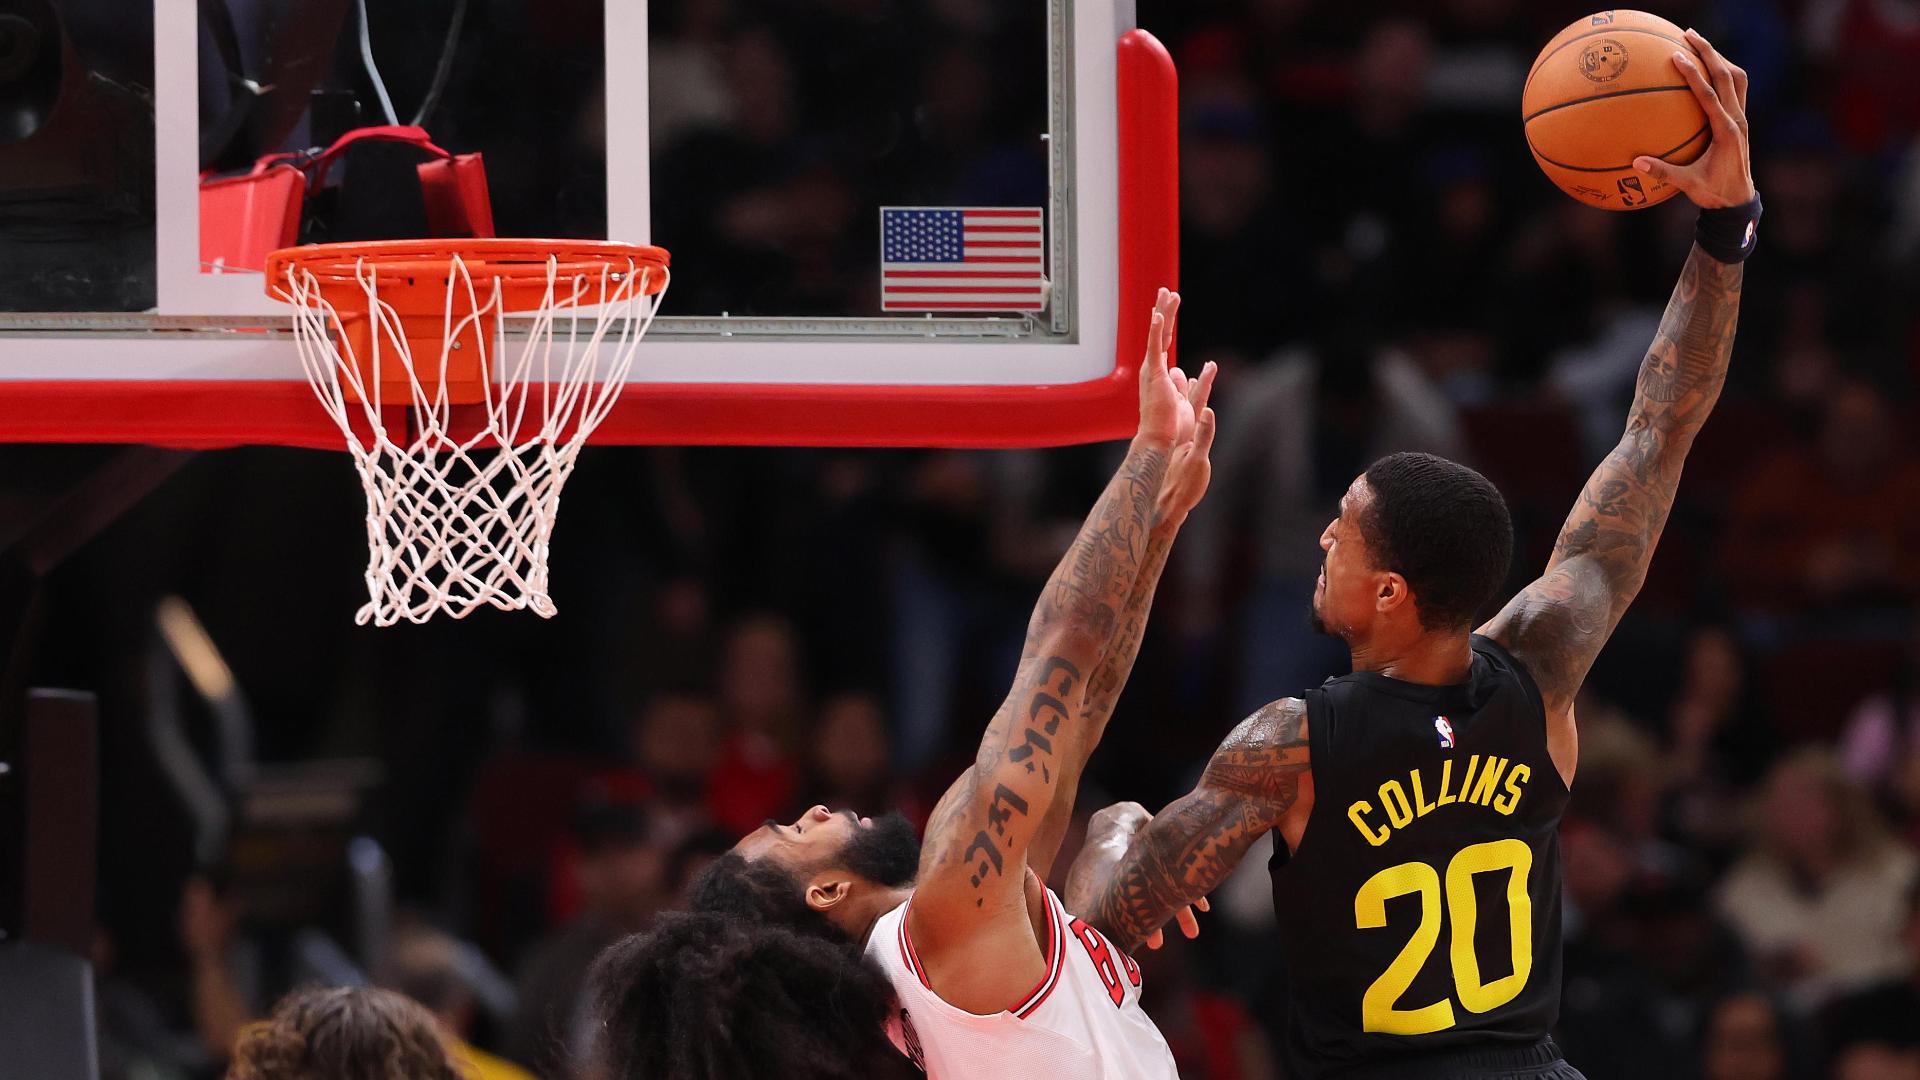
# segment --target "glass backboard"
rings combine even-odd
[[[261,442],[333,446],[338,437],[301,380],[286,309],[265,294],[263,253],[284,244],[437,235],[608,238],[661,245],[672,252],[674,282],[617,409],[596,441],[1028,446],[1122,436],[1131,428],[1131,377],[1154,288],[1176,284],[1176,108],[1172,62],[1117,0],[0,0],[0,439],[211,446]]]

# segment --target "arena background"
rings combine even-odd
[[[590,449],[569,489],[553,558],[557,620],[499,615],[380,631],[353,627],[363,558],[360,492],[339,455],[265,448],[200,455],[52,576],[28,681],[98,693],[103,763],[96,961],[104,1076],[217,1077],[234,1029],[297,980],[382,978],[427,1001],[476,1044],[560,1080],[586,962],[613,934],[643,928],[739,830],[814,803],[925,814],[1005,689],[1029,604],[1117,456],[1100,446],[1035,452]],[[1750,72],[1754,175],[1768,207],[1726,395],[1696,449],[1648,584],[1595,671],[1580,709],[1583,760],[1565,835],[1568,954],[1560,1042],[1589,1077],[1920,1078],[1920,910],[1914,903],[1920,816],[1920,474],[1912,386],[1920,364],[1920,4],[1910,0],[1675,0],[1657,13],[1700,29]],[[1423,448],[1468,460],[1501,485],[1520,531],[1515,585],[1535,571],[1586,472],[1611,442],[1693,227],[1684,198],[1636,215],[1578,207],[1536,173],[1519,134],[1518,88],[1537,46],[1584,8],[1523,0],[1340,4],[1313,0],[1141,0],[1138,19],[1174,52],[1182,77],[1181,360],[1221,362],[1214,489],[1181,537],[1134,676],[1080,796],[1083,814],[1119,797],[1158,806],[1184,789],[1216,740],[1249,709],[1341,670],[1342,653],[1305,629],[1319,534],[1346,482],[1379,452]],[[1220,895],[1200,939],[1145,958],[1149,1005],[1190,1080],[1277,1078],[1278,938],[1258,858]],[[1020,0],[939,0],[905,48],[962,133],[942,150],[954,175],[1005,167],[993,119],[1014,94],[995,73],[994,51]],[[781,47],[758,20],[796,17],[851,48],[865,0],[806,5],[687,0],[663,6],[687,56],[723,72],[744,49],[847,107],[860,67]],[[692,125],[680,163],[714,219],[789,179],[776,167],[717,169],[734,150]],[[745,247],[716,243],[687,281],[752,277],[766,296],[801,306],[836,286]],[[100,450],[11,447],[0,454],[10,476],[54,475]],[[795,139],[862,122],[855,108],[799,111]],[[197,621],[235,679],[225,698],[194,631]],[[233,707],[249,716],[250,753],[221,739]],[[594,151],[555,139],[556,170]]]

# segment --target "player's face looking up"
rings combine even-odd
[[[831,811],[816,805],[788,824],[770,820],[735,844],[733,851],[749,861],[768,859],[789,872],[804,891],[807,903],[818,911],[830,911],[858,889],[875,886],[894,887],[911,883],[918,868],[920,846],[911,823],[895,812],[876,819],[862,818],[850,810]]]
[[[1322,535],[1323,574],[1315,589],[1313,616],[1316,628],[1344,640],[1352,650],[1366,648],[1375,660],[1433,635],[1464,637],[1503,584],[1509,568],[1514,534],[1504,499],[1490,482],[1468,467],[1428,454],[1398,453],[1379,459],[1354,481],[1341,501],[1340,514]]]
[[[770,819],[736,844],[734,850],[750,860],[769,854],[779,857],[783,864],[818,863],[840,851],[853,837],[857,830],[872,827],[871,819],[861,818],[849,810],[831,811],[819,804],[807,810],[789,824]]]
[[[1376,620],[1410,600],[1407,583],[1398,573],[1382,568],[1365,535],[1363,520],[1372,510],[1373,497],[1364,475],[1356,478],[1340,501],[1340,513],[1321,534],[1320,545],[1324,553],[1321,573],[1312,600],[1312,620],[1317,630],[1351,643],[1369,637]]]

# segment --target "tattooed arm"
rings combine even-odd
[[[1052,800],[1028,853],[1029,864],[1043,880],[1049,876],[1072,817],[1082,770],[1099,743],[1139,651],[1153,599],[1173,543],[1182,524],[1206,491],[1211,477],[1210,452],[1218,424],[1208,402],[1217,367],[1209,361],[1189,387],[1187,396],[1196,417],[1193,440],[1175,448],[1156,505],[1144,559],[1101,663],[1088,681],[1078,744],[1061,753],[1058,779]]]
[[[1028,626],[1026,643],[1010,694],[989,723],[973,764],[940,800],[928,824],[907,928],[930,981],[944,999],[963,1010],[993,1014],[1016,1003],[1045,969],[1029,913],[1027,886],[1028,855],[1070,762],[1074,767],[1087,742],[1085,703],[1088,676],[1099,669],[1147,554],[1158,499],[1175,445],[1193,439],[1194,423],[1182,376],[1167,367],[1166,345],[1179,298],[1161,290],[1141,371],[1141,423],[1124,461],[1043,589]]]
[[[1260,835],[1303,817],[1312,800],[1305,702],[1284,698],[1261,709],[1234,729],[1209,760],[1197,788],[1142,825],[1138,815],[1109,815],[1105,835],[1090,833],[1088,849],[1076,863],[1068,883],[1066,903],[1125,951],[1132,952],[1181,908],[1205,896],[1225,880]],[[1128,830],[1133,834],[1124,844],[1119,841]]]
[[[1651,557],[1674,502],[1685,456],[1719,394],[1727,372],[1741,288],[1741,267],[1718,262],[1696,247],[1692,252],[1639,375],[1634,404],[1622,439],[1589,479],[1560,534],[1544,575],[1525,589],[1481,629],[1527,663],[1551,716],[1567,710],[1593,661],[1644,582]]]
[[[1727,372],[1737,323],[1743,276],[1742,265],[1722,263],[1697,246],[1693,247],[1638,376],[1635,395],[1623,437],[1590,478],[1563,527],[1545,573],[1480,629],[1523,660],[1539,686],[1549,718],[1550,747],[1564,779],[1571,782],[1577,752],[1570,707],[1589,669],[1644,581],[1651,558],[1673,505],[1686,456],[1720,394]],[[1714,125],[1713,147],[1698,163],[1683,167],[1643,158],[1637,163],[1656,178],[1677,184],[1702,207],[1739,206],[1754,198],[1746,157],[1745,73],[1727,62],[1697,33],[1686,35],[1708,70],[1682,58],[1676,61]]]

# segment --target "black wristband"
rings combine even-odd
[[[1701,210],[1696,227],[1696,242],[1708,255],[1724,263],[1735,264],[1744,262],[1757,247],[1757,226],[1764,210],[1761,199],[1757,192],[1750,201],[1738,206]]]

